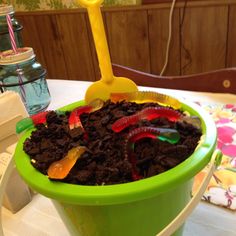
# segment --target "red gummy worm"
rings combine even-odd
[[[174,144],[178,142],[180,138],[180,136],[177,130],[173,129],[166,128],[146,127],[148,126],[144,127],[140,127],[135,129],[128,133],[125,144],[126,142],[127,146],[129,143],[134,144],[135,144],[135,142],[143,138],[151,138],[156,139],[158,138],[164,141]],[[134,145],[132,145],[130,146],[134,147]]]
[[[34,124],[34,125],[46,123],[46,115],[50,112],[48,111],[45,111],[41,112],[37,114],[33,115],[30,117],[32,120]]]
[[[83,107],[79,107],[73,110],[70,115],[69,120],[69,125],[71,126],[76,125],[82,127],[82,125],[80,119],[80,115],[84,113],[90,113],[92,111],[93,107],[89,106],[81,106]]]
[[[178,120],[182,117],[182,114],[179,112],[175,110],[165,107],[148,107],[133,115],[129,116],[122,117],[122,118],[113,123],[112,128],[113,131],[115,132],[119,132],[121,131],[130,125],[136,124],[138,121],[146,119],[147,120],[151,120],[155,119],[159,117],[165,117],[169,120],[174,122]]]
[[[174,110],[167,107],[148,107],[144,109],[140,112],[140,119],[144,119],[151,120],[155,119],[159,117],[164,117],[171,121],[175,122],[175,121],[179,120],[182,115],[179,111]]]
[[[113,131],[117,133],[120,132],[127,127],[138,122],[140,119],[139,115],[138,113],[130,116],[126,116],[119,119],[113,123],[111,127]]]
[[[178,142],[180,138],[180,136],[177,130],[164,128],[145,127],[141,127],[133,130],[127,135],[125,142],[125,158],[129,160],[132,166],[132,171],[133,179],[136,180],[141,178],[137,172],[136,169],[136,162],[137,162],[136,158],[134,154],[134,150],[135,142],[143,138],[149,138],[156,139],[158,138],[164,141],[166,141],[173,144]]]
[[[159,128],[145,127],[139,127],[141,128],[137,128],[128,133],[128,134],[125,141],[125,158],[129,159],[128,158],[128,155],[131,153],[133,153],[134,149],[135,142],[143,138],[156,138],[156,134],[160,135],[159,134],[161,133],[157,130],[154,131],[156,131],[154,135],[152,131],[151,133],[150,130],[153,131],[153,129],[157,129]]]
[[[137,161],[135,156],[133,152],[131,154],[130,152],[129,159],[132,166],[132,179],[134,180],[138,180],[142,178],[142,177],[138,172],[136,168],[136,163]]]
[[[134,152],[134,146],[136,141],[142,138],[148,137],[153,138],[154,138],[157,136],[150,133],[144,132],[144,127],[140,128],[138,128],[133,131],[130,132],[127,137],[125,141],[125,158],[129,160],[132,166],[132,176],[133,180],[137,180],[142,178],[142,176],[137,172],[136,167],[137,160],[135,155]]]

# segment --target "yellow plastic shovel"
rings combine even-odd
[[[105,101],[109,99],[110,93],[129,92],[133,92],[138,90],[136,84],[131,80],[127,78],[121,77],[115,77],[113,74],[110,56],[106,37],[104,27],[102,16],[100,9],[100,6],[103,0],[77,0],[79,4],[87,9],[89,18],[94,40],[100,68],[101,74],[101,79],[93,83],[87,90],[85,95],[85,99],[86,103],[88,103],[95,99],[99,98]]]

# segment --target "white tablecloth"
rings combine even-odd
[[[33,197],[33,201],[16,214],[13,214],[4,208],[2,209],[3,221],[3,225],[5,236],[69,236],[69,234],[58,215],[50,200],[38,194]],[[197,207],[188,219],[185,226],[184,236],[236,236],[236,213],[208,203],[200,202]],[[56,109],[67,104],[83,99],[86,90],[90,83],[90,82],[55,80],[49,80],[48,83],[50,92],[52,97],[52,101],[48,109]],[[189,101],[197,101],[205,103],[222,103],[236,103],[236,95],[225,94],[200,93],[175,90],[170,90],[144,87],[140,87],[140,90],[150,90],[168,94],[182,100],[182,99],[186,99]]]

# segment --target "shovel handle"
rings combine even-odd
[[[79,4],[87,9],[90,23],[94,40],[96,50],[98,58],[100,70],[101,72],[101,80],[106,83],[110,83],[114,80],[112,69],[111,61],[108,46],[104,27],[103,20],[100,8],[101,4],[104,0],[77,0]]]
[[[198,187],[197,191],[194,195],[193,197],[183,210],[176,216],[176,218],[161,231],[155,236],[169,236],[173,234],[184,222],[189,215],[190,215],[201,199],[214,172],[217,167],[221,162],[222,154],[220,150],[215,150],[215,151],[212,156],[210,164],[209,164],[207,173],[203,180],[202,184]]]

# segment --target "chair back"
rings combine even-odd
[[[160,76],[135,70],[127,67],[115,64],[112,64],[114,75],[126,77],[131,79],[140,86],[157,87],[162,88],[184,90],[197,91],[202,92],[225,93],[229,93],[236,94],[236,68],[228,68],[216,70],[208,72],[190,75],[178,76]]]

